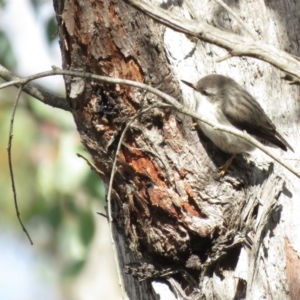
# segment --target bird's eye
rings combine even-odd
[[[201,95],[202,94],[206,96],[207,96],[210,94],[206,91],[208,90],[202,89],[201,91]]]

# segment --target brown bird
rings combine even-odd
[[[260,105],[245,89],[232,79],[222,75],[212,74],[204,77],[194,84],[182,80],[182,82],[194,89],[194,95],[196,103],[196,111],[199,116],[204,118],[217,124],[223,125],[234,128],[242,132],[245,131],[263,144],[270,144],[287,151],[287,148],[294,152],[293,148],[290,145],[277,130],[275,126],[266,114]],[[210,126],[204,123],[199,121],[198,124],[205,135],[219,148],[225,152],[233,154],[220,169],[219,175],[222,176],[226,173],[236,154],[247,152],[254,150],[255,146],[243,139],[226,132],[217,130]]]

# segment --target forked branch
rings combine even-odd
[[[254,40],[225,31],[210,25],[204,21],[202,22],[189,20],[156,6],[149,2],[144,0],[122,0],[125,2],[139,10],[164,25],[174,30],[197,38],[201,40],[218,46],[225,49],[230,53],[226,57],[240,56],[253,57],[269,63],[284,72],[288,74],[294,78],[294,83],[300,82],[300,62],[298,58],[291,55],[284,51],[282,51],[271,45],[269,45],[260,40]]]

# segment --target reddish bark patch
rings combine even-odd
[[[151,187],[153,188],[148,188],[148,193],[150,197],[150,201],[152,202],[152,205],[159,207],[164,211],[165,211],[169,214],[175,216],[173,217],[178,217],[177,212],[173,204],[173,203],[172,199],[167,191],[167,190],[161,188],[155,187]]]
[[[187,202],[184,202],[183,206],[186,212],[187,212],[191,215],[193,216],[200,217],[200,215],[198,211],[196,210],[194,206]]]
[[[160,178],[157,170],[150,157],[145,156],[143,152],[133,147],[134,148],[126,149],[122,152],[124,153],[121,152],[119,156],[119,160],[122,161],[126,162],[134,171],[134,173],[141,174],[149,178],[151,178],[151,181],[154,181],[157,185],[161,186],[165,186],[165,182],[161,179]]]
[[[290,299],[299,299],[300,291],[300,259],[298,254],[292,247],[288,238],[286,236],[285,238],[285,242],[286,264],[286,272],[287,282],[289,287],[289,291]]]

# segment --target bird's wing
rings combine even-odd
[[[233,104],[228,101],[226,107],[224,105],[223,110],[224,114],[230,123],[239,129],[257,137],[265,140],[273,144],[286,151],[287,151],[287,148],[294,152],[293,148],[289,144],[277,131],[275,126],[265,113],[259,104],[251,95],[247,93],[239,97],[240,102],[233,107]],[[238,115],[235,111],[239,111]]]

